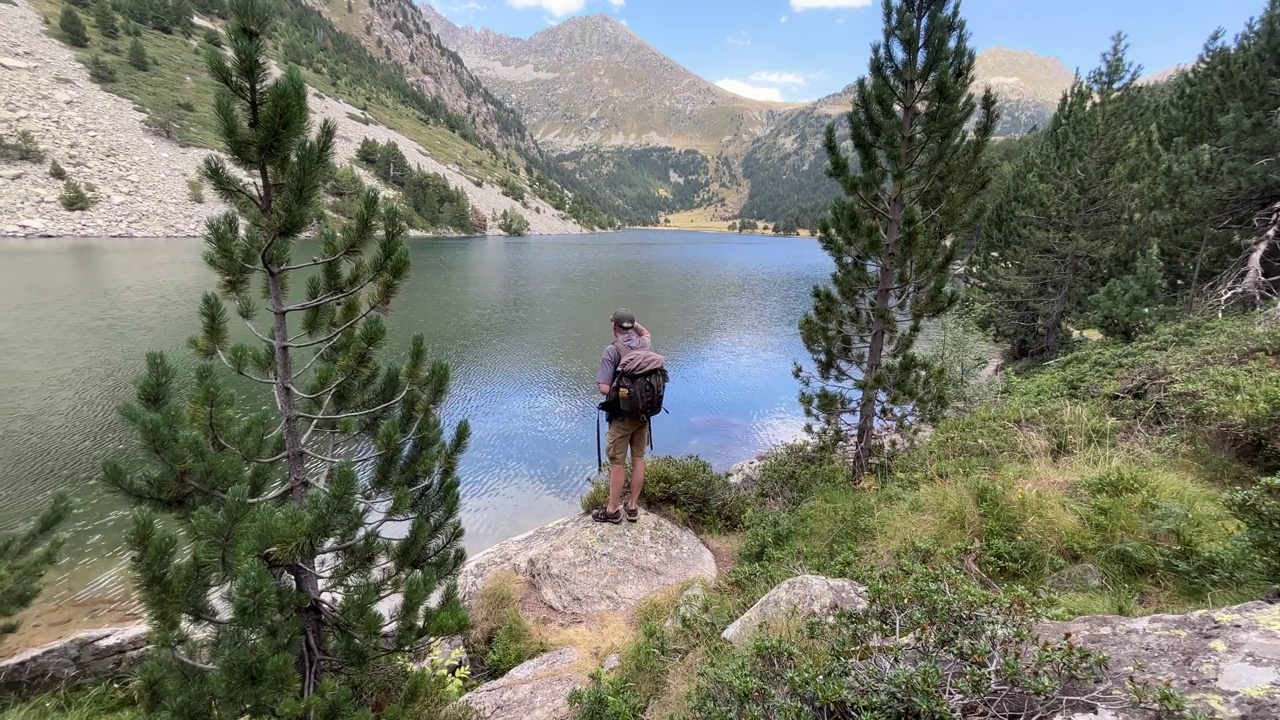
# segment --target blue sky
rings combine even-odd
[[[870,43],[879,36],[880,0],[435,0],[434,5],[453,21],[523,37],[573,16],[605,11],[626,24],[650,44],[708,80],[745,95],[790,101],[810,100],[839,90],[865,70]],[[977,49],[1005,46],[1057,57],[1073,69],[1092,68],[1112,33],[1123,29],[1130,37],[1132,59],[1151,72],[1193,59],[1212,29],[1223,27],[1232,35],[1263,8],[1266,0],[964,0],[963,9]]]

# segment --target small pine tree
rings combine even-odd
[[[172,29],[186,36],[190,35],[194,26],[192,19],[194,10],[189,0],[171,0],[168,4],[169,14],[170,12],[168,24]]]
[[[63,7],[59,22],[59,27],[70,44],[77,47],[88,47],[89,41],[86,28],[78,13],[72,5],[68,4]]]
[[[88,64],[89,75],[94,80],[101,83],[108,83],[115,82],[117,78],[115,70],[107,61],[97,54],[95,54],[90,57]]]
[[[27,607],[38,597],[42,578],[56,560],[65,537],[57,531],[70,513],[70,502],[64,494],[57,494],[50,505],[30,527],[18,534],[0,537],[0,642],[18,629],[19,623],[11,619]]]
[[[1161,258],[1158,249],[1154,248],[1139,261],[1133,274],[1114,278],[1090,299],[1093,321],[1099,331],[1108,337],[1130,342],[1152,329],[1167,317],[1168,311],[1165,295],[1166,282],[1163,275]]]
[[[56,180],[67,180],[67,173],[57,161],[56,159],[52,159],[48,170],[50,177]]]
[[[140,71],[147,71],[151,64],[144,47],[140,42],[139,38],[135,37],[130,46],[127,57],[129,64],[136,69]]]
[[[99,0],[94,6],[95,21],[97,25],[99,33],[108,39],[118,39],[120,32],[115,12],[108,0]]]
[[[858,81],[849,118],[856,165],[843,155],[833,124],[828,126],[824,142],[830,175],[844,191],[821,224],[821,245],[836,263],[831,285],[814,287],[814,308],[800,321],[801,336],[815,363],[812,371],[794,368],[802,384],[801,401],[807,417],[822,423],[821,434],[833,443],[853,439],[853,472],[856,479],[869,470],[878,431],[886,424],[904,430],[919,416],[929,417],[941,399],[930,394],[937,372],[913,350],[923,322],[946,311],[954,301],[949,282],[954,251],[947,240],[969,223],[972,201],[987,183],[982,158],[996,121],[995,97],[988,91],[972,133],[964,129],[977,110],[970,88],[976,59],[957,0],[883,0],[883,40],[873,45],[869,75]]]
[[[274,79],[265,70],[274,8],[261,0],[231,0],[228,42],[233,58],[209,48],[205,62],[218,88],[216,114],[226,158],[208,156],[200,172],[211,189],[233,209],[206,223],[204,257],[218,282],[201,300],[200,333],[189,342],[199,362],[184,392],[176,370],[161,353],[152,353],[124,418],[138,435],[145,460],[104,466],[104,481],[137,506],[129,539],[135,583],[148,614],[153,648],[137,680],[149,711],[165,718],[369,718],[352,690],[401,666],[410,649],[465,622],[453,580],[463,561],[457,469],[470,434],[465,421],[449,434],[437,415],[448,387],[448,367],[428,360],[422,336],[412,338],[404,364],[382,362],[381,351],[392,343],[382,317],[411,272],[400,212],[369,191],[343,229],[320,231],[317,248],[296,246],[322,216],[319,193],[332,171],[336,126],[327,120],[311,131],[306,82],[293,66]],[[246,344],[232,340],[232,312],[256,341]]]
[[[73,179],[66,179],[59,200],[64,209],[68,211],[83,211],[92,206],[93,200],[84,187],[77,181]]]

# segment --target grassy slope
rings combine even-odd
[[[155,64],[146,71],[138,71],[125,60],[132,38],[123,34],[115,41],[100,37],[90,12],[81,12],[92,40],[90,47],[76,52],[83,63],[96,54],[105,59],[117,73],[117,81],[100,86],[106,90],[132,101],[137,109],[153,114],[167,114],[177,120],[179,137],[186,144],[214,149],[218,143],[215,116],[206,109],[213,106],[215,87],[204,68],[203,53],[209,46],[200,40],[200,28],[190,40],[177,33],[169,35],[143,27],[140,41]],[[303,70],[303,76],[317,91],[337,97],[356,107],[365,106],[370,117],[422,145],[439,162],[458,166],[470,177],[499,183],[510,177],[523,185],[523,180],[500,163],[491,153],[468,143],[444,127],[419,121],[413,110],[374,91],[362,96],[338,90],[325,76]],[[55,0],[33,0],[33,6],[49,21],[52,36],[60,38],[56,23],[63,4]],[[339,18],[346,13],[327,13],[333,19]]]

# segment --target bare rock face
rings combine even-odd
[[[829,617],[838,610],[862,610],[868,607],[866,588],[848,579],[834,579],[816,575],[802,575],[780,583],[770,591],[722,633],[723,638],[737,645],[748,641],[757,630],[771,622],[791,618]]]
[[[27,696],[51,689],[69,682],[84,681],[100,681],[128,674],[137,668],[149,646],[146,625],[140,623],[128,626],[86,631],[0,661],[0,691]]]
[[[580,620],[606,612],[626,612],[657,591],[693,580],[715,580],[717,569],[712,553],[693,532],[650,513],[642,512],[638,522],[618,525],[594,522],[588,515],[565,518],[503,542],[469,559],[460,574],[458,585],[463,603],[470,604],[494,574],[510,570],[529,582],[543,604],[563,617]]]
[[[566,648],[542,655],[516,667],[500,679],[482,685],[460,699],[459,703],[469,706],[484,720],[568,720],[573,716],[566,699],[570,692],[585,685],[587,681],[587,674],[579,661],[580,657],[577,650]]]
[[[1280,717],[1280,606],[1259,602],[1229,608],[1178,615],[1160,615],[1138,618],[1098,616],[1079,618],[1070,622],[1046,624],[1040,634],[1053,638],[1070,632],[1071,638],[1110,657],[1110,672],[1119,686],[1131,675],[1156,687],[1168,681],[1198,710],[1224,720],[1257,720]],[[1118,710],[1109,714],[1118,720],[1148,718],[1139,711]]]

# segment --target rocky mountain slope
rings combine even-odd
[[[403,73],[405,80],[427,97],[438,100],[454,118],[457,131],[474,131],[484,143],[491,143],[502,150],[530,152],[536,150],[519,115],[491,93],[468,68],[459,55],[446,47],[409,0],[305,0],[309,5],[321,13],[336,27],[362,42],[371,53],[381,56]]]
[[[0,234],[59,236],[190,236],[198,234],[206,217],[224,209],[207,191],[202,203],[193,201],[186,185],[209,150],[212,90],[203,72],[194,38],[141,31],[157,67],[140,73],[111,56],[111,45],[93,32],[89,50],[79,54],[49,34],[43,18],[61,10],[54,2],[17,0],[0,6],[0,134],[9,143],[20,131],[27,131],[44,153],[40,160],[0,159]],[[451,186],[463,190],[472,206],[491,218],[509,208],[527,217],[532,234],[560,234],[584,231],[581,226],[531,192],[518,201],[502,188],[521,177],[501,165],[504,159],[464,141],[448,129],[415,117],[404,105],[381,98],[384,105],[357,107],[327,85],[323,92],[313,89],[311,103],[314,117],[331,119],[338,124],[338,163],[350,163],[362,138],[393,142],[415,166],[442,176]],[[75,181],[85,184],[97,201],[86,210],[68,211],[58,202],[64,181],[49,175],[49,160],[56,160]],[[97,48],[107,49],[101,57],[115,69],[115,80],[100,85],[92,79],[84,64]],[[175,127],[169,137],[152,129],[162,116]],[[180,112],[160,106],[176,97]],[[320,83],[324,76],[308,75],[308,79]],[[368,173],[362,172],[367,182],[377,183]]]
[[[495,93],[516,107],[539,142],[548,149],[563,151],[589,146],[602,147],[647,145],[697,149],[711,156],[734,145],[745,145],[763,132],[791,106],[750,100],[725,91],[676,63],[612,18],[602,14],[577,17],[541,31],[526,40],[456,25],[429,5],[418,6],[445,45],[455,50]]]
[[[852,84],[840,91],[785,115],[769,131],[750,146],[743,161],[743,175],[750,189],[741,216],[773,221],[790,221],[802,227],[812,226],[814,219],[828,207],[837,189],[825,176],[826,158],[821,145],[826,126],[834,120],[840,129],[851,106],[854,88]],[[1001,119],[996,131],[997,138],[1022,135],[1047,122],[1055,112],[1060,96],[1073,83],[1074,73],[1058,60],[1025,51],[994,48],[978,54],[973,91],[977,94],[990,86],[998,96]]]

